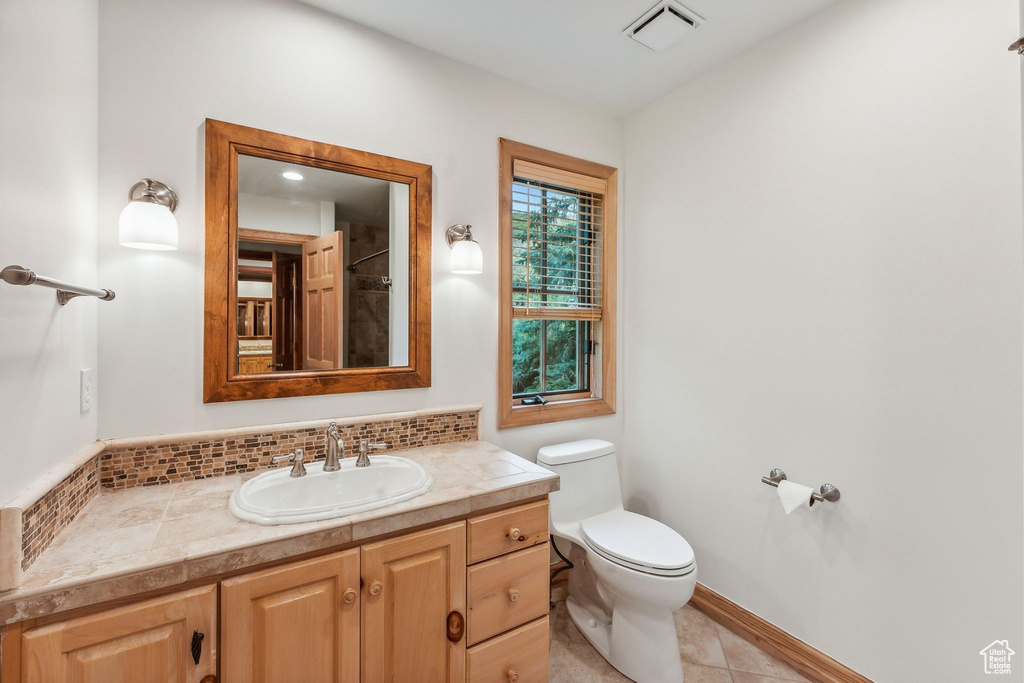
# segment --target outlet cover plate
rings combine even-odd
[[[80,409],[83,414],[90,411],[95,401],[95,373],[93,369],[82,369],[80,373]]]

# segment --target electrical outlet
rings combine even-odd
[[[80,375],[80,409],[83,414],[89,411],[92,407],[95,400],[95,372],[91,369],[82,369]]]

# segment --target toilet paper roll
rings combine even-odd
[[[779,483],[778,490],[778,494],[787,515],[802,505],[809,507],[813,490],[811,487],[806,486],[785,480]]]

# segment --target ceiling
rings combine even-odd
[[[242,193],[305,202],[329,201],[336,205],[336,214],[340,220],[375,226],[387,226],[389,222],[390,181],[288,163],[241,154],[238,158],[238,191]],[[304,177],[300,180],[287,180],[281,174],[287,171],[296,171]]]
[[[693,77],[734,56],[748,50],[768,36],[803,19],[835,0],[683,0],[682,4],[704,19],[706,23],[664,52],[654,52],[623,35],[623,30],[656,4],[658,0],[394,0],[370,2],[363,0],[302,0],[309,4],[431,51],[523,83],[617,117],[623,117],[656,100]]]

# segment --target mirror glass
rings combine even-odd
[[[237,166],[237,295],[235,304],[238,347],[235,371],[240,374],[409,366],[409,184],[239,153]]]

